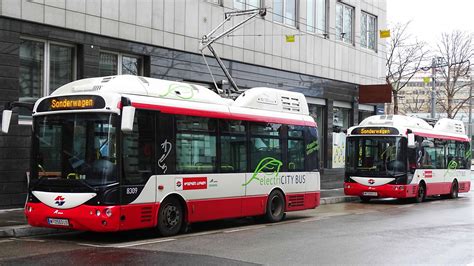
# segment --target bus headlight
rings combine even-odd
[[[111,217],[112,215],[112,210],[110,208],[106,208],[105,211],[105,213],[107,217]]]
[[[100,216],[101,214],[100,210],[96,210],[96,216]]]

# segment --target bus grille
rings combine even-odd
[[[151,222],[152,218],[152,207],[143,207],[141,211],[141,222]]]
[[[289,201],[288,206],[291,207],[299,207],[304,206],[305,200],[305,199],[304,195],[296,195],[292,196],[289,196]]]

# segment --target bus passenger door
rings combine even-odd
[[[156,181],[154,161],[155,151],[155,116],[153,112],[137,110],[135,117],[134,126],[132,132],[122,133],[122,164],[121,195],[121,230],[144,228],[153,226],[156,219]]]

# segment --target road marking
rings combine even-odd
[[[92,244],[84,243],[75,243],[82,246],[94,247],[98,247],[102,248],[103,247],[107,247],[107,245]]]
[[[18,238],[17,240],[21,241],[32,242],[46,242],[46,240],[37,239],[27,238]]]
[[[415,204],[408,204],[404,205],[399,205],[398,208],[405,208],[415,206]]]
[[[148,241],[141,242],[128,244],[122,245],[112,245],[113,247],[118,248],[132,247],[135,246],[144,245],[160,243],[173,241],[178,240],[173,238],[169,238],[167,239],[162,239],[158,240]]]
[[[0,210],[0,213],[12,212],[13,211],[23,210],[23,208],[15,208],[17,209],[12,209]]]
[[[320,190],[321,192],[326,191],[335,191],[342,190],[345,188],[336,188],[332,189],[322,189]]]
[[[222,232],[225,233],[232,233],[237,232],[250,230],[255,229],[259,229],[267,227],[265,226],[254,226],[255,227],[238,228],[240,229],[226,230]]]
[[[302,223],[313,222],[322,220],[324,217],[316,217],[318,218],[313,218],[299,221],[299,223]]]
[[[11,239],[8,239],[4,240],[0,240],[0,243],[12,242],[15,240]]]
[[[106,248],[123,248],[136,246],[152,244],[167,242],[173,241],[178,239],[170,238],[166,238],[168,239],[162,239],[146,241],[132,242],[131,242],[127,244],[100,244],[80,243],[76,243],[79,245],[91,247]]]

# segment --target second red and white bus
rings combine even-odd
[[[33,110],[32,158],[28,198],[25,211],[29,225],[36,226],[95,231],[115,231],[155,227],[164,236],[176,234],[187,224],[201,221],[250,216],[265,216],[271,222],[283,220],[285,212],[314,208],[319,205],[318,141],[316,124],[309,114],[305,97],[299,93],[266,88],[255,88],[247,90],[234,100],[224,98],[202,86],[178,82],[124,75],[80,80],[62,86],[50,96],[38,99]],[[9,121],[8,116],[12,114],[7,109],[4,121]],[[3,125],[4,132],[8,130],[8,125]]]
[[[434,126],[419,118],[396,115],[377,115],[365,119],[357,126],[349,128],[347,135],[344,187],[345,194],[359,196],[364,203],[375,198],[411,198],[419,202],[424,201],[427,196],[440,195],[451,198],[456,198],[459,192],[468,192],[471,185],[470,181],[471,151],[469,138],[466,136],[463,122],[446,118],[438,120]]]

